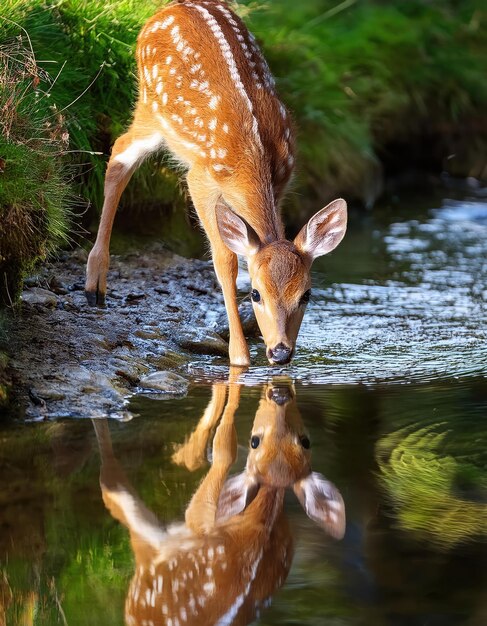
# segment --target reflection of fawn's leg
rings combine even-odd
[[[195,532],[204,532],[214,528],[218,501],[229,470],[236,458],[237,440],[234,422],[234,415],[239,405],[241,385],[235,384],[230,384],[229,389],[228,400],[220,422],[217,428],[213,442],[213,455],[212,466],[195,493],[186,511],[186,525]]]
[[[193,471],[201,467],[205,461],[205,455],[208,439],[212,431],[215,427],[223,411],[225,405],[226,389],[226,385],[222,383],[217,383],[212,386],[212,397],[204,413],[197,426],[191,434],[184,444],[178,445],[172,457],[172,461],[178,465],[184,465],[188,470]]]
[[[105,505],[115,519],[119,521],[129,529],[135,550],[135,544],[148,544],[156,550],[165,536],[165,532],[160,522],[153,512],[149,510],[139,498],[126,476],[122,468],[113,453],[112,444],[107,419],[94,419],[92,421],[97,438],[101,457],[100,484]]]

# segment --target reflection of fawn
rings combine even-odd
[[[209,406],[189,440],[177,450],[173,460],[194,467],[201,463],[210,433],[222,415],[214,437],[212,465],[193,497],[186,511],[185,523],[165,528],[137,497],[114,456],[106,421],[94,421],[102,458],[101,483],[104,502],[114,516],[129,528],[136,562],[136,571],[129,588],[125,610],[126,624],[166,624],[172,626],[216,624],[246,624],[253,620],[287,576],[292,558],[292,539],[283,510],[284,488],[291,486],[309,516],[335,538],[341,538],[344,532],[345,516],[343,501],[335,487],[316,472],[311,472],[309,445],[291,390],[286,386],[265,388],[254,420],[247,463],[243,472],[229,479],[227,473],[236,456],[236,436],[233,420],[239,402],[240,386],[230,385],[228,400],[225,407],[226,386],[216,383]]]

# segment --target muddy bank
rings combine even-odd
[[[69,416],[82,417],[109,416],[123,419],[129,417],[125,407],[129,396],[137,391],[175,396],[186,394],[191,363],[207,359],[211,355],[227,359],[227,329],[222,296],[210,261],[184,259],[156,244],[143,251],[112,257],[108,283],[107,308],[88,308],[83,291],[86,252],[78,250],[45,267],[40,274],[27,280],[19,307],[7,314],[6,350],[10,357],[10,369],[21,414],[29,419],[43,419]],[[241,309],[249,334],[256,332],[250,302],[242,302]]]

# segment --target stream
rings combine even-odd
[[[289,368],[269,368],[261,341],[251,340],[252,367],[246,372],[230,372],[223,356],[195,356],[187,366],[190,390],[181,398],[141,392],[130,397],[128,419],[99,420],[96,430],[90,419],[62,419],[26,423],[7,418],[0,422],[0,625],[87,626],[222,624],[303,625],[480,626],[487,622],[487,202],[479,199],[412,198],[391,208],[351,216],[349,231],[336,252],[314,263],[312,298],[298,339],[297,355]],[[278,449],[289,436],[315,472],[334,485],[343,500],[347,526],[341,540],[332,536],[340,521],[330,500],[314,516],[298,501],[292,453],[279,460],[279,476],[294,475],[277,489],[276,478],[259,478],[259,492],[265,483],[286,496],[254,565],[250,562],[254,537],[234,546],[235,558],[226,547],[223,582],[201,565],[201,593],[194,593],[183,566],[178,580],[165,560],[168,526],[181,563],[200,548],[181,527],[188,504],[211,466],[237,454],[228,476],[244,471],[248,451],[263,449],[274,436]],[[242,589],[229,589],[228,581],[242,578]],[[174,605],[168,606],[168,580],[172,586]],[[208,327],[214,323],[214,313],[208,311]],[[221,526],[208,532],[220,538]],[[107,472],[100,478],[100,457]],[[216,431],[222,440],[211,445]],[[242,294],[248,289],[243,275]]]

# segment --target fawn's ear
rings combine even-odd
[[[258,236],[252,227],[242,218],[232,211],[221,198],[216,205],[216,215],[217,223],[220,235],[226,246],[232,251],[239,255],[243,255],[247,257],[251,256],[257,252],[261,247],[261,243]]]
[[[295,245],[301,253],[308,257],[311,263],[316,258],[326,254],[333,250],[341,241],[345,235],[347,223],[347,203],[342,199],[337,199],[332,202],[315,214],[301,230],[294,240]]]
[[[312,472],[307,477],[296,482],[293,487],[295,493],[308,516],[326,531],[330,535],[336,539],[341,539],[345,531],[345,509],[343,500],[341,494],[332,483],[328,481],[320,474],[316,472]]]
[[[250,503],[255,497],[259,489],[259,485],[256,479],[245,471],[232,477],[226,481],[220,494],[217,506],[216,521],[223,521],[242,512]]]

